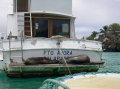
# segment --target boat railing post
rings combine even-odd
[[[13,61],[11,57],[11,38],[12,34],[11,31],[8,38],[9,40],[9,54],[10,62],[14,62]]]
[[[31,35],[31,39],[32,37],[33,32],[32,29],[32,19],[31,6],[31,0],[29,0],[29,8],[30,20],[30,25]]]
[[[21,54],[22,62],[24,62],[23,55],[23,36],[21,36]]]

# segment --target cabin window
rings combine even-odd
[[[17,12],[27,12],[28,11],[28,0],[15,0],[14,3],[15,5],[14,11],[16,11],[16,6],[17,6]],[[16,3],[16,2],[18,2]],[[17,5],[16,5],[17,4]]]
[[[35,20],[35,25],[34,36],[37,37],[48,37],[48,20],[37,20],[36,22]]]
[[[69,31],[70,21],[68,20],[53,20],[53,35],[60,35],[65,36],[69,36]]]

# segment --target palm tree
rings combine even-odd
[[[100,33],[102,33],[106,34],[106,33],[108,30],[109,26],[105,25],[107,26],[103,26],[101,30],[100,28]]]
[[[86,38],[89,40],[94,40],[94,39],[98,33],[99,32],[93,31],[91,35],[88,37]]]

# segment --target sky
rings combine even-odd
[[[109,25],[113,23],[119,23],[120,25],[120,0],[73,0],[73,14],[76,18],[75,25],[76,37],[79,38],[86,37],[90,35],[92,33],[90,32],[96,31],[100,31],[98,30],[102,28],[102,26]],[[7,8],[6,5],[9,4],[9,0],[0,0],[0,33],[5,33],[6,31],[6,30],[2,28],[7,26],[3,23],[7,23],[7,19],[6,18],[5,19],[6,15],[8,8],[11,8],[8,6]]]

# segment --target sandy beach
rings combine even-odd
[[[70,80],[65,83],[65,85],[66,85],[71,89],[120,89],[120,78],[108,77],[97,77],[93,76],[95,77],[82,78]]]

